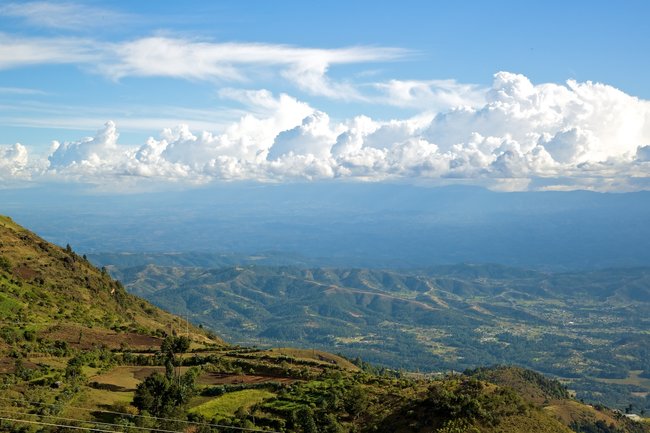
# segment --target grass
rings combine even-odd
[[[134,392],[114,392],[110,391],[88,388],[84,390],[84,391],[82,396],[73,401],[72,406],[93,409],[110,410],[110,406],[120,403],[125,404],[129,404],[133,400]],[[73,408],[69,409],[70,413],[76,415]]]
[[[106,373],[90,377],[89,381],[97,382],[101,384],[114,386],[126,389],[135,389],[141,381],[134,376],[134,371],[143,368],[141,367],[120,366],[114,368]]]
[[[20,302],[1,293],[0,294],[0,314],[4,317],[9,314],[23,307],[25,305]]]
[[[135,330],[144,334],[152,334],[182,323],[181,319],[163,311],[144,301],[128,294],[121,285],[111,279],[108,274],[97,269],[82,257],[67,249],[51,244],[19,226],[8,217],[0,216],[0,311],[0,318],[10,319],[22,310],[21,320],[33,323],[37,321],[76,323],[108,330],[117,327]],[[210,340],[204,332],[186,323],[183,328],[189,330],[196,347],[223,342],[218,339]],[[78,334],[57,339],[73,343],[78,338]],[[125,309],[130,310],[128,315],[123,314]]]
[[[574,421],[589,419],[596,420],[601,420],[609,424],[615,423],[615,420],[605,413],[597,411],[593,407],[589,406],[583,405],[575,401],[556,401],[555,403],[543,408],[548,412],[553,414],[565,424],[569,424]]]
[[[256,404],[275,396],[275,394],[267,390],[255,389],[248,389],[239,391],[231,392],[215,398],[207,402],[190,409],[190,413],[194,413],[202,415],[208,418],[220,417],[230,417],[234,415],[240,407],[247,409]]]
[[[50,357],[34,356],[27,359],[37,365],[41,364],[49,367],[64,370],[70,357]]]

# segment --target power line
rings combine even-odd
[[[132,417],[160,420],[163,421],[178,422],[193,425],[199,425],[211,427],[224,428],[242,431],[261,433],[282,433],[280,431],[241,427],[211,423],[190,421],[170,418],[132,414],[121,412],[85,408],[73,406],[67,406],[67,408],[91,412],[95,412]],[[0,397],[0,400],[11,401],[15,402],[32,404],[34,405],[54,407],[56,405],[39,402],[33,402],[20,399],[15,399],[3,397]]]
[[[107,430],[96,428],[82,427],[63,424],[48,423],[44,422],[28,420],[17,419],[2,417],[0,417],[0,420],[12,422],[23,423],[55,427],[63,427],[72,429],[89,431],[105,433],[121,433],[116,430]],[[182,433],[181,431],[177,433]]]
[[[104,426],[125,427],[119,424],[96,421],[73,418],[62,417],[53,415],[33,414],[29,413],[12,411],[3,409],[0,409],[0,412],[8,413],[13,415],[32,416],[44,418],[59,419],[57,420],[80,422],[91,424]],[[161,432],[166,433],[180,433],[175,430],[170,430],[154,428],[150,428],[137,426],[128,426],[129,428],[134,429],[153,431]]]

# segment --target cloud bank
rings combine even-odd
[[[564,85],[549,83],[534,85],[525,76],[506,72],[498,72],[490,89],[470,88],[474,99],[485,101],[477,106],[460,106],[433,114],[386,121],[361,116],[334,122],[329,115],[285,94],[276,96],[267,91],[224,91],[224,95],[244,103],[252,111],[220,132],[192,132],[184,125],[162,131],[158,138],[150,138],[140,146],[118,145],[117,125],[110,121],[93,137],[67,143],[55,143],[44,170],[31,170],[31,177],[50,177],[100,183],[123,178],[196,183],[230,180],[250,180],[272,182],[337,179],[376,181],[386,180],[425,183],[468,183],[509,190],[552,189],[634,190],[650,188],[650,102],[636,98],[605,84],[569,81]],[[24,176],[29,167],[26,148],[18,144],[0,151],[0,169],[11,176]],[[465,100],[468,87],[448,85],[449,99]],[[416,100],[420,93],[410,86],[407,91]],[[424,91],[421,98],[428,99],[429,93]]]

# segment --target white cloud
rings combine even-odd
[[[30,174],[27,168],[29,160],[27,148],[19,143],[12,146],[0,146],[0,180],[6,181],[16,179],[21,179],[28,178]]]
[[[133,41],[113,45],[112,49],[114,60],[98,65],[99,70],[114,79],[118,79],[128,76],[162,76],[198,80],[215,80],[231,82],[240,82],[249,80],[256,72],[256,68],[279,68],[280,75],[292,82],[299,88],[312,94],[342,99],[363,99],[352,84],[334,82],[325,74],[332,65],[385,61],[397,59],[406,55],[407,51],[402,49],[385,47],[351,47],[336,49],[316,49],[277,44],[247,43],[220,43],[158,36],[138,39]]]
[[[139,104],[130,103],[117,107],[113,106],[107,107],[100,104],[86,105],[70,105],[45,101],[36,101],[31,98],[22,98],[18,97],[9,103],[0,103],[0,125],[39,128],[85,130],[92,131],[111,118],[123,132],[131,132],[135,131],[149,133],[167,128],[171,125],[188,124],[194,129],[212,130],[225,129],[249,112],[244,109],[233,107],[220,107],[201,109],[159,104],[153,107],[144,101]],[[27,89],[17,89],[8,91],[14,95],[33,94]],[[0,94],[4,91],[0,87]],[[263,112],[268,114],[268,110]]]
[[[17,95],[43,95],[47,93],[43,91],[36,89],[17,87],[0,87],[0,94]]]
[[[53,2],[37,1],[33,2],[8,3],[0,6],[0,15],[24,19],[27,23],[34,26],[61,29],[74,30],[94,28],[101,26],[113,25],[117,22],[123,22],[127,20],[127,15],[110,10],[71,2]]]
[[[326,113],[320,112],[314,112],[303,119],[301,125],[286,131],[281,132],[275,139],[272,146],[269,150],[267,160],[276,160],[282,157],[302,156],[312,155],[320,159],[327,159],[330,155],[330,149],[336,142],[338,134],[331,129],[329,117]]]
[[[161,36],[150,36],[128,41],[109,43],[86,38],[60,37],[39,38],[14,36],[0,33],[0,69],[6,69],[41,64],[73,64],[104,75],[115,80],[130,77],[168,77],[187,80],[197,80],[234,83],[248,82],[260,76],[282,78],[309,94],[344,100],[368,100],[353,83],[335,81],[327,76],[328,69],[337,65],[392,61],[407,56],[410,52],[401,48],[358,46],[329,49],[300,47],[280,44],[220,42]]]
[[[141,147],[123,147],[118,144],[115,125],[109,122],[95,137],[57,146],[50,157],[49,175],[83,177],[88,181],[99,178],[159,179],[197,183],[219,180],[248,179],[262,181],[280,181],[343,178],[376,181],[388,179],[436,183],[474,183],[497,189],[561,189],[630,190],[649,187],[650,173],[650,102],[632,97],[610,86],[591,82],[535,85],[521,74],[497,73],[492,88],[485,91],[483,105],[467,106],[401,120],[379,121],[363,116],[335,122],[327,115],[288,95],[273,96],[269,91],[224,90],[221,96],[240,101],[249,113],[218,133],[193,132],[186,126],[164,130],[158,139],[151,138]]]
[[[432,111],[442,111],[450,108],[466,106],[471,107],[479,106],[485,104],[485,90],[475,85],[458,83],[454,80],[430,80],[426,81],[408,80],[391,80],[384,83],[377,83],[373,85],[384,95],[377,100],[388,105],[403,107],[415,108]]]
[[[50,156],[48,157],[50,169],[57,171],[61,170],[78,171],[90,170],[93,172],[101,171],[105,166],[111,166],[113,162],[120,158],[121,149],[117,144],[118,135],[115,122],[109,121],[102,130],[98,131],[94,137],[87,137],[75,142],[68,142],[60,143],[55,141],[52,146],[53,150]]]
[[[101,59],[101,45],[91,40],[78,38],[26,38],[13,36],[0,32],[0,69],[6,69],[39,64],[93,64]]]
[[[646,162],[650,162],[650,145],[646,146],[642,146],[638,147],[636,154],[636,159],[639,161]]]

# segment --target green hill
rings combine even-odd
[[[223,343],[217,337],[207,338],[205,332],[186,325],[185,321],[154,306],[142,299],[127,293],[122,284],[110,277],[106,271],[97,269],[83,257],[76,254],[69,246],[64,249],[49,243],[14,223],[10,218],[0,216],[0,310],[2,314],[1,326],[5,341],[10,340],[12,332],[17,339],[29,335],[42,336],[82,347],[102,344],[113,347],[123,345],[128,347],[158,345],[162,336],[175,330],[187,332],[196,342]]]

